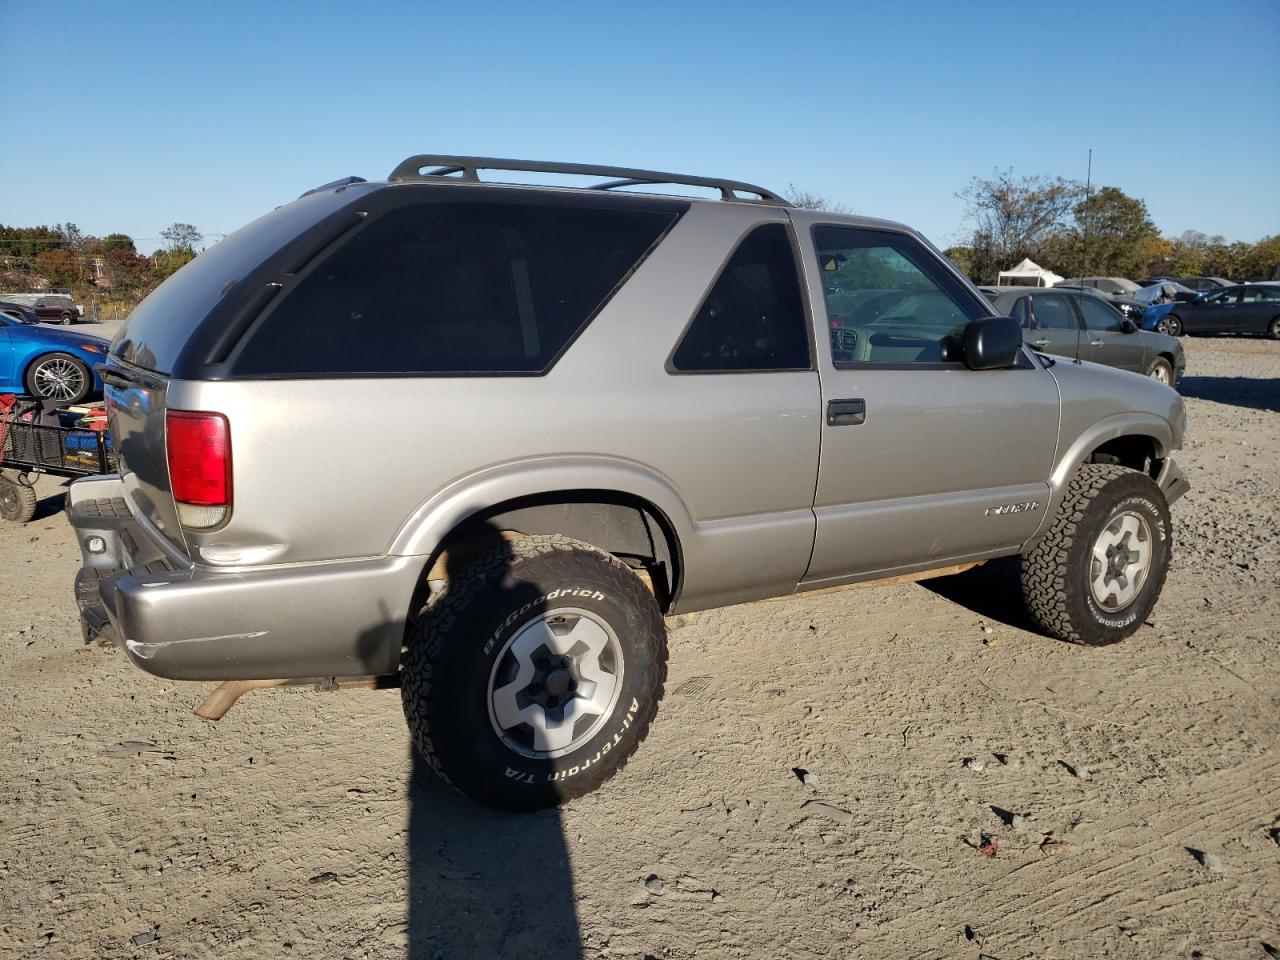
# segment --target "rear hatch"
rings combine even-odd
[[[282,283],[335,237],[358,221],[360,200],[382,185],[357,184],[310,194],[267,214],[206,250],[163,283],[133,311],[113,341],[102,370],[111,434],[131,512],[186,556],[188,552],[172,491],[166,444],[167,397],[172,380],[218,378],[219,351],[224,355],[239,328],[268,302]]]

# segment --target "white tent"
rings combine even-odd
[[[999,272],[997,286],[1011,285],[1036,286],[1050,287],[1063,281],[1063,277],[1041,267],[1028,258],[1012,269]]]

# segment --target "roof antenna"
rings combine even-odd
[[[1083,237],[1083,256],[1084,276],[1091,276],[1091,263],[1089,254],[1088,239],[1091,187],[1092,148],[1088,149],[1088,161],[1086,183],[1086,192]]]

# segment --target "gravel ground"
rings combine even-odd
[[[1263,958],[1280,945],[1280,589],[1280,342],[1188,340],[1190,440],[1180,459],[1195,487],[1175,508],[1175,563],[1153,619],[1123,645],[1082,650],[1032,634],[1014,601],[1008,562],[922,585],[869,589],[726,609],[673,621],[669,691],[649,739],[623,773],[602,791],[544,815],[504,817],[449,794],[412,760],[396,693],[252,693],[217,725],[190,715],[206,686],[165,682],[134,670],[117,651],[80,645],[69,586],[78,561],[55,481],[42,482],[42,512],[32,524],[0,528],[0,726],[6,734],[0,780],[0,957],[729,957]]]

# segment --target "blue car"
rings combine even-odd
[[[29,322],[15,312],[0,311],[0,393],[17,393],[55,400],[60,403],[77,403],[102,390],[102,383],[93,366],[105,358],[109,345],[107,340],[73,331]]]

